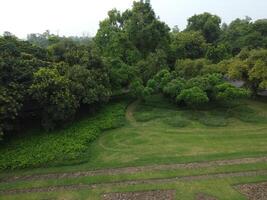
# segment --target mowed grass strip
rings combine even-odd
[[[152,172],[169,170],[186,169],[193,169],[206,168],[222,166],[244,164],[251,164],[262,163],[267,162],[267,157],[260,157],[256,158],[248,158],[229,160],[222,160],[206,162],[189,163],[179,164],[160,165],[156,165],[137,167],[116,168],[112,169],[106,169],[90,171],[81,171],[65,173],[38,174],[34,175],[6,177],[2,179],[0,179],[0,183],[6,183],[22,181],[43,180],[54,179],[58,179],[75,178],[82,177],[99,176],[114,175],[133,174],[145,172]]]
[[[40,192],[25,193],[13,194],[12,195],[4,194],[0,196],[0,199],[16,200],[17,199],[23,200],[34,199],[70,199],[68,200],[80,199],[101,200],[103,194],[107,193],[120,192],[150,191],[155,190],[176,190],[176,199],[190,200],[194,200],[197,193],[203,193],[219,198],[223,197],[223,199],[236,200],[246,200],[245,196],[241,194],[236,190],[234,189],[234,185],[248,183],[262,182],[266,181],[267,177],[266,175],[257,175],[259,176],[235,177],[228,177],[217,179],[206,179],[190,181],[186,181],[176,180],[178,181],[151,184],[145,183],[141,184],[127,185],[121,185],[111,184],[104,187],[99,187],[88,189],[88,187],[81,188],[74,188],[71,190],[66,190],[62,188],[62,190],[53,191],[53,190],[44,193]]]
[[[208,176],[216,176],[216,174],[223,174],[240,173],[241,177],[243,172],[245,177],[247,172],[267,172],[267,166],[266,162],[259,162],[261,163],[239,164],[222,166],[197,168],[187,169],[181,169],[165,170],[145,172],[137,172],[133,174],[106,175],[92,176],[84,176],[68,178],[54,179],[45,180],[45,179],[34,180],[30,180],[18,181],[10,183],[0,183],[0,191],[4,192],[7,190],[22,189],[40,188],[44,187],[76,185],[85,184],[85,185],[96,184],[115,183],[117,182],[151,180],[151,181],[169,178],[178,178],[185,179],[189,178],[194,179],[194,177],[203,176],[202,179],[208,178]]]

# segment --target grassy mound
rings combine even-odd
[[[170,126],[175,127],[185,127],[189,125],[190,123],[190,121],[184,117],[180,115],[176,115],[174,116],[168,117],[164,119],[163,118],[163,122]]]
[[[192,109],[185,107],[176,106],[170,102],[166,100],[163,96],[156,95],[149,99],[145,102],[143,102],[137,106],[134,115],[137,121],[141,122],[145,122],[153,120],[159,120],[168,125],[175,127],[187,127],[190,123],[195,122],[208,127],[223,127],[229,124],[230,119],[233,119],[248,123],[267,123],[267,116],[262,114],[261,110],[255,110],[255,107],[250,107],[251,102],[233,103],[228,105],[213,104],[205,105],[199,109]]]

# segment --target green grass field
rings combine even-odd
[[[232,186],[241,184],[267,181],[267,121],[267,102],[263,100],[247,100],[226,106],[216,105],[209,105],[204,108],[195,110],[177,107],[158,95],[145,102],[136,101],[128,106],[126,110],[126,120],[122,119],[121,114],[128,102],[126,100],[108,105],[106,113],[111,113],[115,124],[107,126],[107,130],[101,129],[101,133],[94,142],[83,143],[82,151],[74,151],[78,155],[68,161],[68,156],[64,159],[58,161],[52,159],[49,165],[42,163],[38,165],[25,164],[26,169],[6,170],[0,174],[2,180],[0,184],[0,199],[90,199],[94,200],[101,199],[104,193],[153,190],[176,190],[176,199],[194,200],[199,192],[210,195],[217,199],[245,199],[247,198]],[[17,146],[11,145],[7,146],[18,155],[30,155],[25,138],[14,142]],[[89,131],[90,127],[85,128],[92,118],[89,118],[75,124],[74,128],[66,130],[75,130],[76,135],[83,130],[83,136],[87,137],[85,131]],[[1,166],[7,160],[11,165],[17,165],[13,158],[8,158],[8,151],[3,147],[0,151],[1,155]],[[40,133],[38,140],[41,143],[44,136]],[[90,170],[98,170],[94,175],[90,174]],[[176,165],[180,163],[194,163],[186,165]],[[95,116],[94,120],[103,119],[100,115],[100,119]],[[75,144],[75,137],[71,137],[72,141]],[[107,169],[116,168],[115,172]],[[55,174],[46,178],[47,174]],[[22,157],[16,156],[17,161]],[[73,155],[69,147],[69,154]],[[135,185],[130,181],[136,181]],[[63,173],[63,176],[56,176]],[[111,109],[116,105],[116,109]]]

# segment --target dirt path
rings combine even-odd
[[[134,119],[133,113],[137,105],[138,105],[140,101],[138,100],[136,100],[127,107],[125,116],[127,120],[131,125],[136,126],[137,123],[135,117]]]
[[[157,190],[155,191],[150,191],[136,192],[118,193],[111,193],[102,195],[103,198],[101,199],[106,200],[174,200],[175,198],[175,191],[173,190]]]
[[[195,200],[217,200],[217,198],[211,196],[203,193],[198,193],[196,196]]]
[[[191,176],[177,177],[165,179],[156,179],[134,180],[128,181],[114,182],[108,183],[92,184],[64,185],[59,186],[41,187],[25,189],[20,189],[0,190],[0,194],[3,195],[9,195],[27,193],[48,192],[60,191],[69,190],[93,189],[103,188],[114,187],[125,187],[134,185],[147,184],[158,184],[171,183],[179,181],[193,181],[198,180],[225,178],[237,177],[241,177],[260,176],[267,175],[267,170],[261,170],[259,171],[238,172],[234,173],[225,173],[213,174],[205,175]]]
[[[0,183],[6,182],[25,181],[37,180],[58,179],[71,178],[95,176],[117,175],[126,174],[131,174],[145,172],[158,171],[165,170],[188,169],[192,169],[212,167],[229,165],[244,164],[267,162],[267,157],[260,157],[258,158],[247,158],[228,160],[222,160],[206,162],[187,163],[183,164],[156,165],[149,166],[135,167],[118,168],[112,169],[107,169],[91,171],[70,172],[66,173],[43,174],[35,175],[21,176],[7,177],[0,180]]]

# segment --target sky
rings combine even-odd
[[[20,38],[26,38],[27,34],[32,33],[42,33],[46,30],[50,30],[52,33],[66,36],[85,35],[94,36],[99,26],[99,22],[107,17],[107,12],[112,9],[116,8],[121,11],[131,8],[133,0],[1,0],[0,19],[0,34],[7,30]],[[245,18],[245,16],[249,16],[254,20],[263,18],[267,18],[267,0],[151,0],[151,4],[160,20],[166,22],[171,28],[177,25],[181,31],[186,26],[188,18],[193,15],[202,13],[206,11],[221,17],[223,22],[228,23],[237,18]]]

